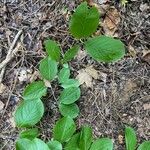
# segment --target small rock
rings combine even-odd
[[[145,110],[146,110],[150,109],[150,103],[147,103],[143,105],[144,109]]]

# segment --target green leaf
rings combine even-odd
[[[26,138],[30,140],[31,140],[38,136],[39,133],[38,128],[31,128],[33,129],[29,129],[21,132],[19,135],[20,138]]]
[[[55,124],[53,131],[53,136],[55,140],[57,140],[62,143],[68,141],[71,137],[75,131],[76,130],[76,126],[72,118],[68,117],[64,117],[62,118],[56,122],[56,126]]]
[[[65,146],[65,150],[82,150],[80,149],[79,148],[79,144],[78,146],[80,135],[80,133],[76,133],[76,134],[72,136],[72,137],[67,143]]]
[[[90,150],[113,150],[113,143],[111,139],[107,138],[99,138],[101,139],[97,139],[96,142],[95,140],[91,146]]]
[[[62,150],[62,144],[60,142],[56,141],[49,141],[47,144],[50,150]]]
[[[79,51],[79,47],[80,46],[76,45],[74,46],[68,50],[65,54],[63,59],[63,63],[65,63],[69,61],[74,58],[78,51]]]
[[[137,150],[150,150],[150,141],[146,141],[144,142],[139,146]]]
[[[27,139],[23,138],[21,139],[19,139],[16,143],[16,150],[49,150],[49,149],[48,145],[41,140],[37,138],[36,138],[32,140]]]
[[[90,36],[91,34],[95,32],[98,26],[99,22],[99,18],[100,16],[98,11],[96,7],[94,7],[88,8],[87,3],[85,2],[79,5],[75,11],[75,12],[72,16],[70,22],[70,31],[74,37],[78,38],[78,39]]]
[[[72,104],[67,105],[63,104],[59,104],[59,110],[61,114],[61,115],[66,116],[68,116],[72,118],[76,118],[79,114],[79,110],[78,106],[74,103]]]
[[[23,96],[24,100],[38,99],[45,95],[47,90],[47,89],[43,81],[36,81],[34,82],[33,82],[26,87],[24,91]]]
[[[88,150],[90,148],[92,141],[93,137],[92,139],[92,131],[91,127],[87,126],[84,126],[81,131],[79,144],[79,148],[82,150]]]
[[[70,79],[66,80],[65,82],[63,82],[61,86],[66,89],[66,88],[75,87],[79,87],[80,84],[78,80],[74,79]]]
[[[43,115],[44,111],[44,107],[42,101],[39,99],[35,100],[27,101],[23,101],[17,109],[15,113],[15,117],[14,115],[16,124],[18,127],[29,127],[34,125],[39,122]]]
[[[71,104],[78,100],[80,97],[80,92],[81,94],[80,89],[81,88],[75,87],[70,87],[72,88],[67,88],[63,90],[60,96],[60,102],[64,104]]]
[[[126,149],[129,150],[135,150],[137,142],[136,135],[136,134],[133,128],[129,127],[126,126],[125,131],[125,135]]]
[[[51,59],[57,61],[61,60],[60,59],[60,52],[61,54],[60,48],[55,41],[53,41],[49,39],[50,40],[45,40],[44,43],[46,51]]]
[[[52,61],[50,57],[47,57],[41,61],[40,64],[39,69],[42,76],[44,78],[47,80],[53,80],[57,74],[58,70],[57,66],[57,62],[53,60]]]
[[[60,71],[58,75],[58,79],[60,83],[66,82],[69,78],[70,76],[70,69],[68,68],[63,67]]]
[[[107,63],[111,62],[115,62],[122,58],[123,56],[124,58],[125,53],[125,49],[124,45],[120,40],[114,39],[110,37],[104,36],[97,36],[99,37],[95,37],[90,39],[86,42],[85,43],[85,48],[91,57],[93,57],[95,60],[103,62],[107,62]]]

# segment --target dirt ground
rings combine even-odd
[[[150,14],[148,13],[150,10],[149,0],[130,0],[126,7],[122,6],[118,1],[108,2],[100,5],[100,0],[96,2],[98,7],[104,8],[101,21],[102,23],[108,14],[108,8],[113,7],[119,12],[120,21],[117,27],[117,37],[121,39],[126,45],[126,56],[121,60],[114,64],[109,64],[99,63],[91,59],[87,54],[80,58],[77,57],[70,62],[72,73],[72,77],[76,77],[78,75],[78,71],[87,67],[88,66],[92,66],[99,74],[99,79],[93,79],[91,88],[81,84],[82,95],[78,103],[80,110],[80,115],[76,120],[78,128],[85,124],[90,124],[93,129],[93,133],[94,137],[111,137],[114,141],[116,150],[125,150],[124,142],[120,138],[124,137],[124,129],[125,125],[131,125],[137,132],[137,136],[140,143],[144,140],[150,139],[150,57],[150,53],[148,53],[150,49]],[[0,2],[0,63],[5,59],[11,44],[18,31],[23,29],[23,32],[21,36],[18,40],[16,46],[18,50],[12,60],[7,65],[2,80],[3,88],[1,85],[0,102],[0,132],[0,149],[5,150],[13,150],[19,131],[15,126],[13,120],[13,113],[17,105],[21,99],[21,95],[25,86],[32,81],[39,79],[38,68],[39,61],[45,56],[42,43],[47,37],[57,41],[61,45],[63,54],[72,45],[78,42],[68,33],[68,22],[70,15],[79,3],[79,1],[58,0],[54,1],[48,0],[8,0],[6,3],[2,0]],[[60,116],[58,109],[57,102],[61,89],[58,84],[54,81],[48,95],[43,100],[45,107],[45,114],[41,122],[37,125],[41,130],[41,138],[46,141],[51,138],[52,129],[55,123]],[[105,34],[106,30],[100,24],[97,33]],[[81,50],[84,54],[83,49]]]

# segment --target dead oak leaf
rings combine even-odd
[[[106,17],[105,16],[104,20],[102,24],[103,30],[104,30],[106,35],[111,36],[115,36],[115,33],[118,27],[118,25],[120,21],[120,15],[116,8],[115,7],[111,7],[108,11]]]

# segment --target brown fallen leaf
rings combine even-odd
[[[117,36],[117,34],[115,35],[115,33],[118,27],[118,25],[120,21],[120,15],[118,11],[115,7],[110,7],[105,18],[104,17],[104,22],[102,24],[103,30],[104,30],[106,35],[110,36]]]
[[[7,87],[2,83],[0,83],[0,94],[4,93],[4,91],[5,91]]]
[[[144,61],[150,64],[150,50],[146,51],[147,50],[143,51],[143,56],[142,57]]]
[[[146,110],[150,109],[150,103],[145,103],[147,104],[143,104],[144,110]]]
[[[98,71],[93,68],[93,66],[88,66],[90,67],[85,68],[85,70],[92,78],[96,79],[100,78],[99,77]]]
[[[77,72],[79,73],[76,78],[79,82],[81,86],[83,84],[85,83],[87,87],[92,87],[93,86],[92,83],[92,77],[83,69],[82,69]]]

